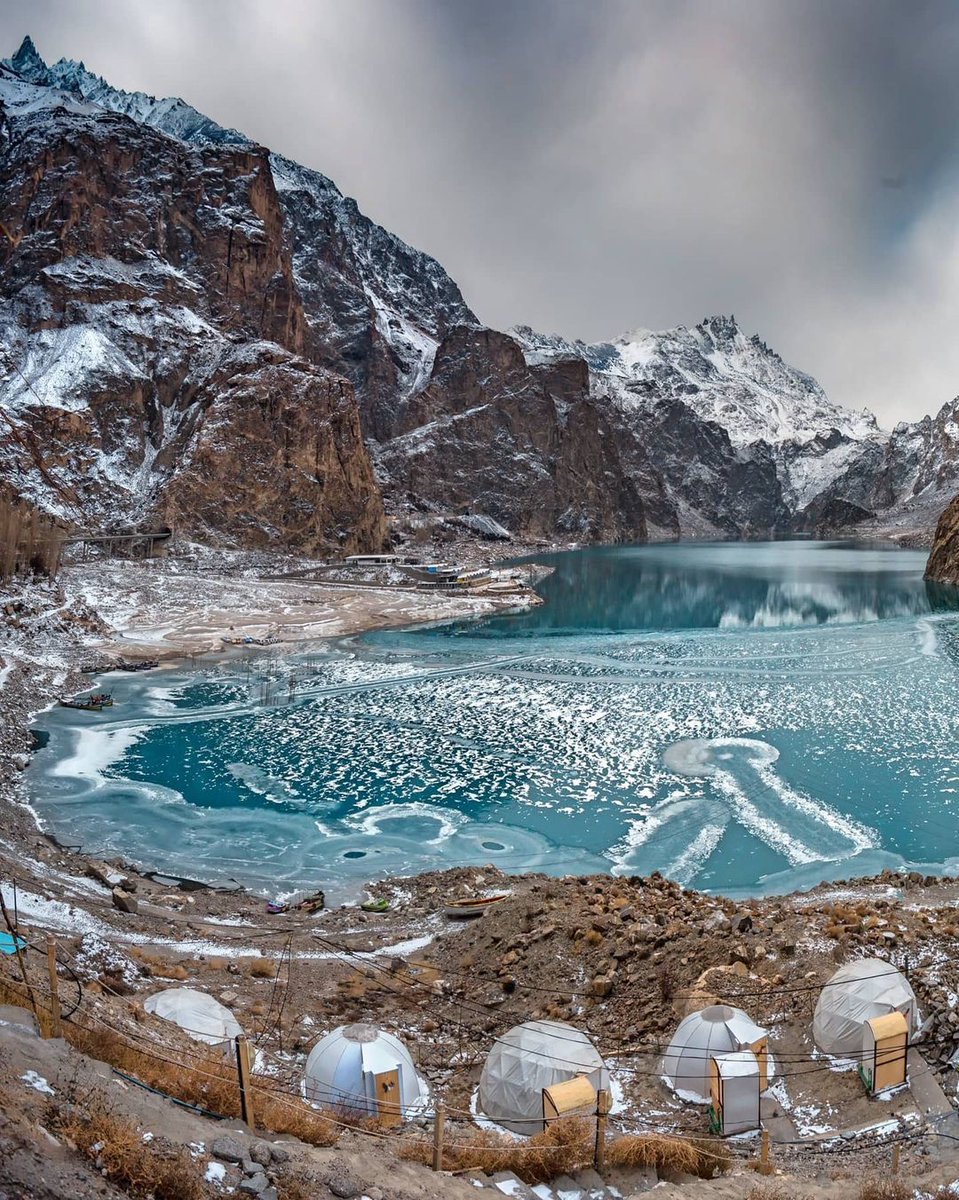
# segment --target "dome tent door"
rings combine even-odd
[[[400,1100],[400,1086],[399,1069],[386,1071],[374,1075],[374,1089],[379,1125],[386,1127],[392,1127],[402,1123],[402,1108]]]
[[[863,1026],[863,1051],[859,1072],[868,1092],[873,1095],[907,1083],[907,1059],[909,1035],[908,1018],[900,1011],[896,1010],[884,1016],[868,1019]]]
[[[563,1118],[575,1116],[594,1117],[597,1110],[597,1091],[590,1079],[584,1075],[578,1075],[573,1078],[542,1089],[544,1127],[548,1127],[551,1122]]]

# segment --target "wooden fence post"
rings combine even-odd
[[[768,1129],[762,1129],[762,1135],[760,1160],[761,1164],[761,1173],[765,1174],[768,1173],[769,1161],[770,1137]]]
[[[597,1092],[596,1135],[594,1157],[594,1167],[597,1172],[602,1174],[605,1168],[605,1148],[607,1116],[610,1106],[610,1098],[607,1090],[602,1089]]]
[[[901,1148],[900,1143],[896,1142],[893,1147],[892,1164],[892,1174],[897,1176],[900,1166],[900,1156]]]
[[[51,1034],[52,1038],[60,1038],[62,1034],[61,1017],[56,956],[56,939],[52,934],[48,934],[46,939],[50,992]]]
[[[435,1105],[434,1126],[433,1172],[442,1171],[443,1150],[445,1119],[445,1107],[441,1101]]]
[[[252,1072],[249,1043],[246,1037],[238,1034],[235,1039],[236,1055],[242,1118],[251,1131],[255,1131],[255,1119],[253,1103],[251,1076]]]

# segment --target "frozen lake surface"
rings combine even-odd
[[[37,721],[51,736],[27,772],[33,804],[61,841],[190,877],[242,882],[277,894],[320,885],[334,901],[356,896],[368,879],[454,865],[494,863],[509,871],[664,873],[688,885],[735,894],[780,891],[906,864],[927,872],[959,871],[959,619],[922,581],[925,553],[839,543],[783,542],[598,548],[537,558],[556,569],[540,587],[548,604],[527,614],[352,638],[309,655],[266,654],[137,676],[104,676],[118,703],[98,716],[56,708]]]

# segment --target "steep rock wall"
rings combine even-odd
[[[938,522],[925,574],[926,579],[930,581],[959,587],[959,495],[957,495],[942,514]]]
[[[360,430],[359,408],[351,384],[303,357],[308,326],[295,279],[285,221],[266,152],[258,147],[190,146],[114,113],[64,109],[0,113],[0,205],[6,237],[0,237],[0,373],[4,383],[7,426],[0,429],[0,462],[16,463],[20,491],[75,524],[107,525],[174,516],[179,528],[242,545],[281,544],[308,551],[378,548],[387,540],[382,501]],[[43,448],[39,457],[25,453],[33,445]]]

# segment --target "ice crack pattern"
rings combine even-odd
[[[693,739],[676,743],[664,752],[664,763],[679,774],[707,777],[722,800],[711,805],[708,824],[697,831],[684,829],[690,817],[701,825],[701,813],[689,811],[688,803],[666,800],[650,818],[658,832],[675,820],[679,825],[677,835],[688,842],[687,832],[693,835],[689,848],[665,868],[668,874],[677,879],[694,874],[696,867],[712,853],[730,820],[737,821],[773,850],[780,853],[792,866],[837,861],[879,846],[878,834],[833,808],[787,785],[773,769],[780,752],[767,742],[748,738],[718,738],[708,741]]]
[[[548,605],[528,616],[353,638],[307,656],[267,655],[145,677],[109,677],[118,704],[95,720],[60,709],[42,716],[51,741],[27,772],[35,806],[63,840],[199,878],[234,879],[266,889],[325,886],[333,898],[355,896],[369,879],[453,865],[494,863],[509,871],[665,873],[685,884],[740,895],[796,887],[907,864],[929,871],[952,869],[959,839],[959,619],[931,610],[921,581],[922,555],[806,543],[799,547],[711,546],[606,549],[565,556],[547,586]],[[796,623],[796,610],[820,617]]]

